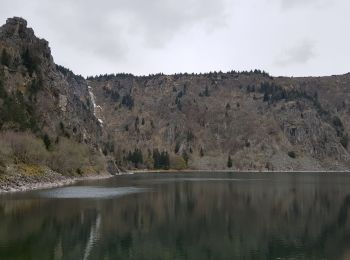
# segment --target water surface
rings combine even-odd
[[[264,174],[260,173],[224,174],[213,173],[191,174],[161,174],[138,174],[103,180],[86,181],[70,186],[52,189],[5,195],[0,195],[0,259],[172,259],[350,259],[350,174],[318,174],[314,173],[286,174]]]

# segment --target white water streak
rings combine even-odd
[[[88,86],[88,90],[92,104],[93,104],[94,114],[94,115],[98,120],[98,121],[102,126],[103,124],[103,120],[97,116],[97,111],[96,113],[97,109],[103,110],[101,109],[103,108],[99,105],[96,105],[96,100],[95,96],[92,91],[92,87],[90,86]]]
[[[83,260],[87,260],[96,241],[98,241],[98,236],[101,223],[101,218],[99,214],[96,219],[95,225],[94,225],[91,227],[89,239],[87,243],[85,248]]]

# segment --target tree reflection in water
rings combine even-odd
[[[142,175],[118,177],[112,180],[87,184],[102,187],[133,186],[151,188],[145,192],[129,194],[122,197],[113,197],[93,199],[58,199],[37,197],[37,192],[1,197],[0,216],[0,259],[234,259],[273,259],[277,258],[310,259],[350,259],[350,225],[349,221],[350,199],[350,176],[345,175],[287,174],[219,174],[203,180],[206,175],[177,175]]]

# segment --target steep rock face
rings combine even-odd
[[[108,75],[88,79],[96,96],[96,100],[102,107],[105,125],[114,141],[118,146],[117,157],[122,158],[129,150],[140,148],[146,156],[154,148],[164,149],[172,154],[189,155],[189,167],[200,169],[210,168],[226,169],[228,154],[233,158],[233,168],[244,170],[323,170],[349,169],[349,154],[347,148],[347,134],[349,130],[349,122],[348,95],[350,87],[349,75],[318,78],[273,78],[261,72],[243,73],[230,72],[232,73],[213,73],[201,75],[158,75],[146,77],[137,77],[130,75]]]
[[[98,147],[102,134],[102,127],[94,115],[93,107],[85,79],[75,75],[69,70],[55,64],[47,41],[37,38],[32,29],[27,27],[27,22],[21,18],[14,17],[7,20],[6,24],[0,28],[0,50],[1,54],[0,77],[2,88],[5,92],[1,98],[3,114],[12,114],[16,116],[3,116],[0,121],[1,129],[31,130],[39,135],[47,134],[52,140],[56,140],[59,136],[66,136],[80,142],[84,142]]]

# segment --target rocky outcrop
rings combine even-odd
[[[69,137],[79,142],[84,142],[98,148],[102,141],[102,128],[94,113],[93,99],[91,99],[86,81],[83,77],[74,75],[71,71],[54,63],[49,46],[47,41],[36,37],[33,30],[27,27],[27,23],[24,19],[15,17],[7,20],[6,24],[0,28],[0,51],[8,57],[6,64],[0,64],[0,79],[6,92],[11,98],[20,99],[23,104],[25,116],[31,118],[31,123],[23,126],[20,119],[2,120],[1,125],[1,129],[9,129],[16,128],[22,130],[29,129],[39,135],[47,134],[53,142],[61,136]]]

